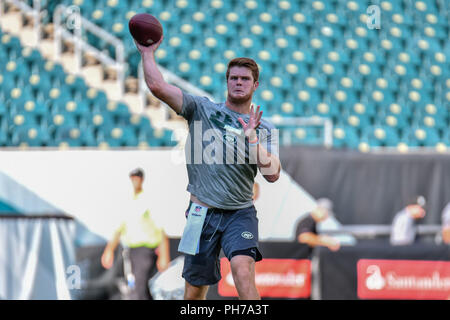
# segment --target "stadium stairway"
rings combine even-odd
[[[409,147],[425,147],[443,151],[450,149],[450,81],[449,8],[446,0],[401,0],[397,1],[339,0],[322,1],[284,0],[239,1],[207,0],[188,1],[184,0],[62,0],[63,4],[79,6],[83,16],[96,24],[105,28],[125,42],[129,65],[128,76],[136,73],[139,56],[127,31],[127,22],[137,12],[147,12],[156,16],[163,25],[166,37],[156,55],[159,64],[214,96],[217,101],[223,101],[226,92],[223,77],[228,59],[244,55],[254,57],[261,68],[261,84],[254,98],[256,104],[260,104],[267,117],[319,117],[330,119],[333,124],[333,147],[366,150],[379,147],[396,148],[402,152]],[[318,139],[316,129],[291,127],[293,142],[301,144],[315,144]],[[377,4],[383,12],[381,19],[382,28],[372,30],[367,27],[367,6]],[[103,41],[87,36],[88,43],[102,50],[108,50]]]
[[[23,16],[20,11],[10,8],[0,19],[0,59],[2,66],[0,78],[0,146],[27,147],[98,147],[102,148],[115,147],[151,147],[172,146],[176,143],[170,139],[172,130],[165,128],[166,121],[160,107],[151,107],[139,111],[137,94],[126,94],[122,101],[116,96],[118,91],[115,82],[103,80],[103,71],[99,65],[86,65],[79,76],[70,72],[74,66],[74,56],[69,52],[64,54],[59,64],[53,58],[53,44],[51,39],[45,39],[35,47],[36,37],[31,27],[23,24]]]

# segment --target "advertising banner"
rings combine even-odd
[[[358,279],[357,290],[358,298],[364,299],[450,299],[450,262],[440,261],[393,260],[360,259],[357,264],[357,277]]]
[[[255,264],[255,279],[256,285],[261,297],[280,298],[309,298],[311,290],[311,261],[306,259],[296,260],[298,259],[271,259],[267,258]],[[230,264],[227,258],[221,258],[221,270],[222,278],[218,285],[218,292],[220,296],[236,297],[238,296],[233,279]]]

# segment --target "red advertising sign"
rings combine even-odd
[[[382,260],[362,259],[357,262],[357,293],[359,298],[364,299],[436,299],[450,299],[450,262],[442,261],[395,260]]]
[[[308,298],[310,295],[311,281],[311,264],[310,260],[283,259],[264,259],[255,264],[255,279],[256,285],[261,297],[298,298]],[[238,296],[234,283],[229,262],[227,258],[221,258],[221,270],[222,278],[218,285],[218,293],[222,296]]]

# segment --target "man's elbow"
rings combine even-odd
[[[161,94],[161,92],[162,92],[160,87],[156,85],[148,85],[149,90],[150,90],[154,97],[155,95],[158,99]]]
[[[266,172],[262,172],[264,177],[269,183],[273,183],[277,181],[279,179],[281,170],[281,166],[279,164],[278,167],[276,171],[276,173],[272,173],[276,170],[273,170],[273,166],[271,166],[270,168],[266,168],[269,169],[264,171]]]
[[[157,98],[160,99],[160,96],[161,98],[163,92],[162,87],[160,84],[154,83],[147,83],[147,85],[152,94]]]
[[[280,175],[278,172],[277,174],[271,175],[264,175],[264,177],[269,183],[273,183],[275,182],[279,179]]]

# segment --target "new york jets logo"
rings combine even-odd
[[[246,231],[241,234],[241,236],[245,239],[253,239],[253,234],[250,232]]]

